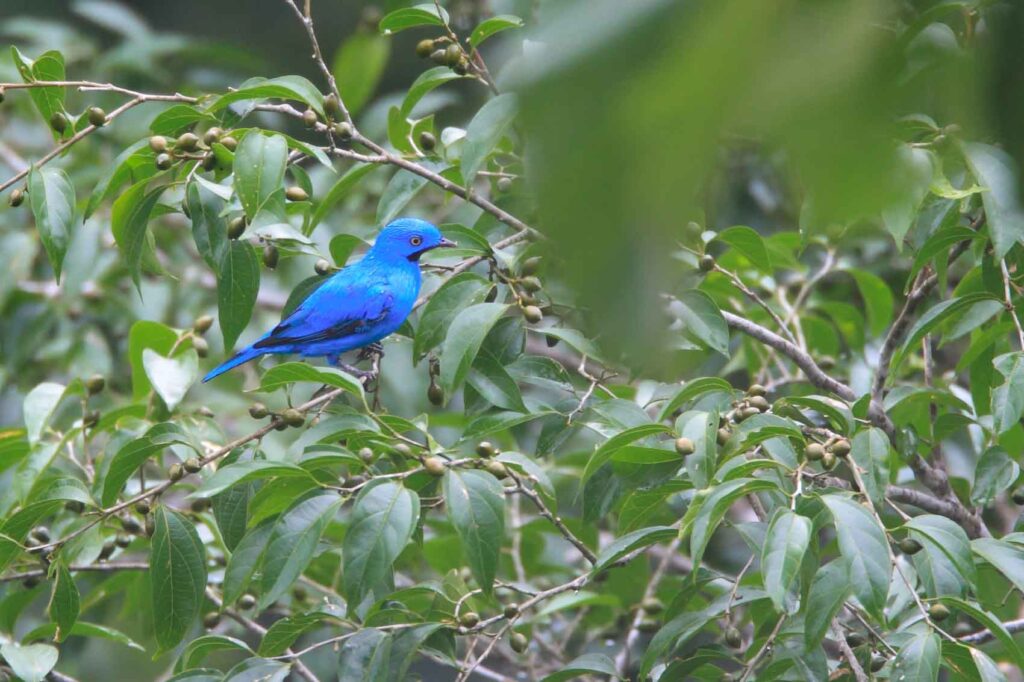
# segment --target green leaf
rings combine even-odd
[[[212,497],[238,484],[269,478],[295,477],[312,479],[311,475],[303,468],[284,461],[252,460],[230,464],[218,469],[213,475],[204,481],[197,491],[190,496],[200,498]]]
[[[515,95],[507,93],[496,96],[485,103],[470,122],[466,131],[466,137],[463,143],[461,161],[461,171],[466,185],[471,185],[478,171],[484,168],[488,158],[503,137],[510,129],[518,111],[518,102]]]
[[[188,185],[186,193],[186,202],[192,224],[192,235],[197,249],[207,264],[215,273],[219,271],[229,245],[226,222],[222,214],[225,202],[206,187],[197,182],[193,182]]]
[[[586,482],[602,465],[606,463],[617,450],[642,438],[658,434],[670,432],[670,428],[662,424],[650,423],[652,424],[643,424],[623,431],[611,437],[595,450],[588,461],[582,476],[582,481]]]
[[[445,282],[433,294],[424,307],[413,343],[413,357],[418,361],[443,341],[446,333],[456,315],[462,310],[478,303],[482,302],[491,286],[489,282],[475,273],[465,272],[456,275]]]
[[[724,482],[716,487],[710,488],[710,492],[701,504],[696,501],[691,504],[683,518],[681,534],[690,533],[691,555],[695,564],[699,564],[714,532],[720,524],[728,510],[736,500],[743,496],[761,491],[779,489],[774,481],[763,479],[741,478]]]
[[[145,349],[150,348],[162,355],[168,355],[178,340],[178,332],[158,322],[147,320],[139,320],[132,325],[129,334],[128,345],[132,379],[132,396],[137,400],[145,398],[153,388],[144,369],[142,358]]]
[[[734,389],[727,380],[717,377],[702,377],[686,382],[680,390],[666,403],[659,416],[659,422],[667,419],[676,411],[688,402],[708,393],[719,392],[727,393],[731,395]]]
[[[937,515],[923,514],[910,520],[904,525],[910,537],[918,541],[923,547],[922,551],[914,555],[913,563],[929,593],[937,596],[962,595],[973,585],[977,584],[977,574],[971,550],[971,545],[964,529],[951,520]]]
[[[233,168],[235,190],[248,218],[251,222],[275,193],[282,193],[288,150],[287,141],[280,135],[265,135],[261,132],[254,130],[243,137],[236,150]]]
[[[344,595],[352,605],[360,604],[368,594],[388,579],[392,565],[411,538],[419,518],[419,499],[416,493],[390,481],[386,481],[377,485],[367,486],[356,499],[349,527],[344,539],[342,552],[343,562],[342,578]]]
[[[819,645],[827,632],[833,619],[850,593],[851,588],[849,564],[840,559],[821,566],[815,574],[810,586],[807,600],[804,633],[805,647],[810,650]]]
[[[976,603],[957,598],[946,597],[940,600],[945,604],[957,610],[962,611],[989,630],[1000,643],[1005,651],[1012,657],[1016,666],[1024,670],[1024,655],[1013,636],[1006,628],[997,616],[986,610]]]
[[[478,303],[462,309],[454,318],[448,328],[441,352],[440,359],[441,368],[440,379],[446,398],[450,398],[463,383],[489,331],[504,314],[508,305],[497,303]]]
[[[57,663],[59,654],[57,648],[46,644],[35,644],[21,645],[13,641],[9,641],[0,646],[0,656],[2,656],[18,678],[24,682],[42,682]]]
[[[313,559],[321,537],[343,501],[335,492],[316,492],[300,501],[283,513],[274,525],[263,558],[261,568],[261,584],[259,608],[266,608],[288,591]]]
[[[64,562],[58,562],[54,571],[54,582],[48,609],[51,620],[57,625],[55,640],[62,643],[72,632],[80,610],[80,598],[78,589],[70,572]]]
[[[159,506],[153,514],[154,528],[150,557],[150,573],[152,613],[160,616],[154,618],[156,638],[162,652],[172,649],[184,638],[195,622],[201,608],[207,580],[204,546],[191,522],[179,514]]]
[[[210,123],[216,122],[216,117],[191,105],[181,104],[176,104],[159,113],[150,123],[150,130],[154,135],[171,136],[176,136],[201,122]]]
[[[683,331],[685,335],[720,353],[725,356],[729,357],[729,333],[727,324],[718,307],[706,293],[698,290],[691,290],[682,293],[679,297],[673,300],[670,309],[671,313],[679,318],[683,325]]]
[[[971,548],[973,552],[993,566],[1009,580],[1019,590],[1024,590],[1024,550],[1019,547],[1004,540],[989,538],[979,538],[971,541]]]
[[[847,270],[855,280],[865,306],[866,315],[871,333],[877,337],[881,336],[889,326],[893,316],[894,298],[889,286],[878,276],[865,270],[855,269]]]
[[[147,245],[148,223],[151,214],[165,186],[157,187],[147,193],[148,179],[144,179],[131,187],[114,202],[111,214],[111,230],[129,270],[137,289],[141,286],[141,273],[144,251]]]
[[[937,257],[942,257],[940,263],[944,265],[948,253],[953,246],[963,241],[978,239],[981,236],[979,232],[963,226],[954,225],[940,229],[923,244],[917,253],[907,281],[908,290],[920,270]]]
[[[142,357],[143,365],[148,379],[169,410],[173,411],[183,399],[188,390],[198,378],[198,356],[195,350],[188,350],[174,357],[169,358],[163,356],[151,349],[144,349]]]
[[[342,233],[331,238],[329,249],[330,254],[336,265],[340,267],[344,266],[348,261],[354,251],[359,248],[367,246],[366,241],[352,235]]]
[[[142,653],[146,651],[144,647],[123,633],[113,628],[93,623],[85,622],[78,620],[68,634],[72,636],[101,638],[121,644]],[[52,636],[56,633],[58,626],[54,623],[46,623],[34,629],[24,637],[22,641],[27,641]]]
[[[274,622],[263,637],[258,648],[258,655],[265,657],[279,656],[285,652],[301,635],[317,626],[329,617],[325,613],[315,613],[299,614],[282,618]]]
[[[987,449],[978,459],[975,471],[974,483],[971,490],[971,500],[972,504],[984,507],[991,503],[1001,493],[1012,485],[1020,473],[1020,467],[1007,453],[1003,448],[996,446]]]
[[[386,34],[396,33],[406,29],[421,26],[443,26],[448,23],[448,13],[442,9],[438,13],[438,6],[430,3],[426,3],[395,10],[385,15],[379,23],[379,32]]]
[[[41,168],[33,166],[29,173],[27,185],[31,208],[41,240],[55,274],[55,280],[60,280],[62,266],[74,226],[75,200],[74,188],[66,173],[61,169],[50,167]]]
[[[889,472],[888,465],[890,448],[888,439],[882,430],[874,428],[868,428],[856,434],[851,443],[851,457],[860,470],[867,494],[876,506],[884,506],[886,488],[889,481]]]
[[[469,42],[472,47],[477,47],[489,38],[499,32],[510,29],[523,27],[524,23],[520,17],[512,15],[497,15],[484,20],[474,28],[469,38]]]
[[[399,170],[392,177],[382,193],[378,205],[376,220],[377,224],[386,225],[396,218],[406,206],[427,184],[427,179],[405,170]]]
[[[426,623],[401,630],[393,635],[389,657],[390,661],[389,669],[385,680],[404,680],[409,679],[407,673],[412,662],[418,654],[422,653],[422,649],[430,637],[444,626],[440,623]]]
[[[56,51],[45,52],[35,60],[30,60],[12,45],[11,50],[13,60],[25,84],[37,81],[66,81],[66,75],[63,55]],[[28,94],[47,125],[55,113],[64,112],[65,88],[57,86],[30,88]],[[67,130],[63,135],[52,129],[50,131],[56,141],[65,136],[71,136]]]
[[[591,574],[596,575],[631,552],[676,537],[678,533],[675,528],[667,526],[651,526],[627,534],[616,539],[598,553],[597,560],[591,569]]]
[[[865,507],[844,496],[831,494],[820,497],[833,515],[840,552],[844,561],[848,562],[853,592],[865,608],[876,617],[881,618],[888,592],[892,567],[889,558],[889,548],[883,529],[879,527],[875,519]]]
[[[148,139],[142,139],[125,148],[115,159],[104,167],[101,177],[90,196],[84,215],[86,219],[90,217],[104,200],[108,198],[125,182],[133,179],[137,180],[155,174],[154,153],[148,146]]]
[[[224,603],[234,603],[242,594],[248,586],[254,574],[267,547],[274,524],[274,519],[258,522],[247,532],[232,552],[225,571],[224,582]]]
[[[0,525],[0,571],[5,570],[23,550],[21,545],[31,528],[35,526],[40,520],[53,513],[62,506],[61,501],[45,501],[41,502],[31,502],[10,517]]]
[[[389,679],[391,647],[393,640],[390,634],[373,628],[364,628],[346,641],[342,647],[338,669],[338,680],[348,682],[382,682]]]
[[[938,678],[940,663],[940,641],[938,635],[930,631],[924,634],[919,634],[904,644],[897,654],[893,661],[891,679],[898,680],[912,680],[922,682],[935,682]]]
[[[615,679],[619,678],[614,662],[604,654],[594,653],[588,653],[575,658],[560,670],[542,678],[541,682],[565,682],[589,674],[597,674],[608,675]]]
[[[39,441],[53,414],[66,391],[65,385],[49,382],[44,382],[34,387],[26,396],[23,402],[23,412],[26,429],[26,436],[30,444],[34,444]]]
[[[340,388],[358,397],[365,402],[364,390],[361,382],[351,375],[339,369],[331,367],[317,367],[301,362],[287,362],[273,367],[263,375],[259,390],[263,392],[271,392],[283,387],[289,386],[297,382],[309,382],[328,385],[336,388]]]
[[[992,404],[993,426],[996,434],[1003,434],[1018,423],[1024,413],[1024,352],[1017,351],[1000,355],[993,360],[993,366],[1005,379],[1004,383],[992,389]]]
[[[683,413],[676,421],[676,428],[680,436],[688,438],[694,443],[694,452],[685,458],[686,468],[695,486],[699,488],[705,488],[710,483],[718,463],[718,456],[717,435],[719,416],[717,412],[706,412],[695,411]]]
[[[209,634],[197,638],[189,642],[182,652],[175,665],[175,671],[180,672],[199,667],[210,654],[221,651],[236,651],[246,655],[254,655],[252,649],[244,642],[236,638],[223,635]]]
[[[605,362],[598,348],[593,342],[578,331],[573,329],[558,327],[548,327],[543,330],[545,335],[559,340],[565,343],[581,354],[586,356],[599,362]]]
[[[113,457],[103,483],[101,502],[105,508],[115,503],[122,488],[130,476],[150,457],[163,450],[173,443],[189,444],[187,438],[176,424],[168,422],[154,425],[142,436],[123,445]]]
[[[373,164],[364,164],[355,166],[339,178],[316,205],[311,215],[306,229],[307,233],[311,232],[330,212],[333,208],[353,190],[357,187],[362,179],[377,167]]]
[[[772,518],[767,529],[761,557],[762,572],[764,585],[777,611],[784,613],[792,613],[798,605],[789,597],[811,538],[812,528],[811,519],[786,509],[779,509]]]
[[[481,471],[448,469],[443,479],[444,497],[449,519],[460,539],[466,559],[478,584],[485,594],[491,594],[505,534],[504,494],[503,487],[494,476]]]
[[[357,32],[348,37],[335,55],[332,66],[332,70],[344,102],[350,113],[354,115],[363,108],[375,91],[388,61],[391,42],[377,33]]]
[[[1024,240],[1024,211],[1020,203],[1017,178],[1012,159],[1003,151],[993,146],[977,143],[970,143],[961,145],[969,168],[979,183],[987,189],[981,195],[996,261],[1002,259],[1014,244]]]
[[[771,274],[773,270],[772,264],[766,247],[762,238],[754,229],[744,226],[734,226],[724,230],[716,235],[715,240],[726,243],[740,253],[757,268],[767,274]]]
[[[422,73],[412,84],[406,94],[400,109],[401,117],[408,118],[411,114],[416,104],[427,94],[434,89],[447,82],[468,77],[461,76],[445,66],[437,66]]]
[[[323,95],[316,86],[304,77],[291,75],[269,79],[254,78],[249,80],[238,89],[221,96],[210,106],[210,111],[215,112],[235,102],[270,98],[300,101],[316,111],[320,117],[324,118],[323,101]],[[237,154],[236,156],[236,173],[237,171]]]
[[[248,520],[248,509],[249,501],[253,493],[253,486],[249,484],[243,484],[231,488],[217,495],[212,498],[212,508],[220,534],[227,549],[233,552],[245,534]]]
[[[896,370],[905,358],[907,353],[919,348],[921,339],[941,324],[979,302],[989,300],[999,300],[991,294],[978,292],[947,300],[942,302],[931,308],[919,318],[908,333],[906,340],[891,362],[891,369],[890,376],[894,376]]]
[[[783,437],[803,443],[805,439],[799,425],[792,420],[769,413],[755,415],[742,421],[730,438],[727,445],[730,453],[735,453],[747,449],[772,438]]]
[[[224,339],[225,350],[230,351],[240,335],[250,321],[259,290],[260,278],[260,263],[254,249],[249,243],[242,241],[231,241],[224,257],[217,280],[218,300],[218,317]]]

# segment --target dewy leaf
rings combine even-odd
[[[287,592],[313,559],[321,536],[343,501],[338,495],[332,492],[317,492],[299,502],[283,513],[274,526],[263,559],[259,608],[265,608]]]
[[[812,580],[808,595],[804,631],[805,645],[809,651],[820,644],[832,621],[849,594],[851,588],[849,566],[846,561],[839,559],[820,567]]]
[[[470,35],[469,42],[471,46],[477,47],[490,37],[499,32],[510,29],[523,27],[524,23],[520,17],[512,15],[498,15],[486,19],[476,26]]]
[[[698,290],[691,290],[685,292],[671,302],[669,309],[671,313],[679,318],[683,325],[684,333],[716,351],[728,357],[729,353],[729,333],[727,324],[718,307],[706,293]]]
[[[889,457],[889,441],[882,430],[874,428],[868,428],[856,434],[851,443],[851,456],[855,464],[860,468],[866,491],[873,503],[879,506],[884,505],[884,497],[889,477],[888,461]]]
[[[349,527],[344,539],[342,551],[343,561],[342,579],[344,595],[353,606],[361,603],[366,596],[377,587],[388,581],[392,565],[411,538],[418,522],[420,509],[419,498],[415,493],[394,482],[386,481],[377,485],[365,487],[356,500]]]
[[[502,484],[493,476],[483,471],[447,469],[443,480],[444,496],[449,519],[458,534],[469,565],[478,584],[486,594],[490,594],[496,574],[505,532],[505,498]]]
[[[42,168],[33,166],[29,173],[27,186],[31,208],[41,240],[55,274],[55,280],[60,280],[62,266],[71,237],[71,233],[74,223],[75,201],[75,192],[71,181],[63,170],[47,166]]]
[[[761,563],[764,586],[777,610],[784,613],[792,613],[798,605],[789,596],[811,538],[812,524],[810,519],[787,509],[780,509],[772,518],[767,530],[762,552]]]
[[[64,562],[58,562],[54,574],[54,582],[48,609],[50,617],[57,627],[55,637],[56,641],[61,642],[71,634],[80,610],[80,598],[78,589],[70,572]]]
[[[462,151],[461,170],[465,183],[470,186],[478,171],[484,168],[487,159],[505,134],[510,129],[518,111],[518,103],[515,95],[507,93],[496,96],[483,105],[468,125]]]
[[[157,393],[163,400],[169,411],[173,411],[182,400],[189,389],[195,382],[198,377],[198,356],[195,351],[190,349],[171,358],[165,357],[151,349],[143,349],[143,366],[147,376]]]
[[[153,514],[154,528],[150,557],[151,602],[154,619],[156,639],[162,651],[170,650],[180,642],[196,620],[202,605],[204,591],[207,584],[207,574],[204,547],[192,522],[175,512],[167,510],[161,504]]]
[[[21,645],[13,641],[9,641],[0,646],[0,653],[17,677],[24,682],[42,682],[57,663],[59,654],[57,648],[46,644],[35,644]]]
[[[853,592],[868,611],[880,619],[888,592],[892,567],[889,558],[889,549],[885,534],[869,511],[863,506],[846,497],[834,494],[820,497],[833,515],[840,552],[844,561],[848,562]]]
[[[478,303],[465,308],[454,317],[448,329],[441,351],[441,368],[440,379],[446,397],[450,397],[462,384],[487,334],[506,311],[507,305],[499,303]]]
[[[753,265],[766,274],[772,274],[773,268],[769,255],[763,240],[755,230],[746,226],[734,226],[724,230],[716,235],[715,239],[729,245],[749,260]]]
[[[51,382],[44,382],[33,388],[26,396],[23,402],[23,411],[27,438],[30,444],[37,443],[64,394],[67,388],[63,385]]]
[[[237,147],[233,165],[235,190],[248,218],[251,222],[274,193],[282,191],[288,151],[287,141],[280,135],[265,135],[258,131],[254,130],[246,134]]]
[[[111,213],[111,230],[138,290],[140,286],[141,271],[144,252],[147,243],[148,223],[151,214],[165,186],[158,187],[147,193],[148,178],[133,185],[114,202]]]
[[[996,261],[1002,259],[1014,244],[1024,241],[1024,210],[1021,206],[1017,173],[1012,160],[1008,154],[993,146],[977,143],[969,143],[962,146],[968,166],[979,183],[987,189],[981,196]]]
[[[257,298],[260,281],[260,263],[253,247],[247,242],[236,240],[230,242],[223,261],[218,278],[218,305],[219,319],[226,351],[230,351],[250,320]]]
[[[992,390],[992,404],[993,426],[996,433],[1001,435],[1018,423],[1024,413],[1024,352],[1017,351],[997,356],[993,361],[993,366],[1006,379],[1003,383]]]

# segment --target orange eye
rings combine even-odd
[[[419,246],[422,242],[422,238],[418,236],[413,236],[410,240],[410,244],[413,246]]]

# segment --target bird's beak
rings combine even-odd
[[[446,238],[442,238],[438,245],[439,248],[453,248],[458,246],[456,241],[450,240]]]

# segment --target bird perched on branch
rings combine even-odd
[[[329,278],[272,330],[204,376],[206,382],[235,367],[267,354],[296,354],[307,357],[326,357],[331,364],[338,365],[342,353],[372,345],[396,331],[411,313],[421,287],[420,256],[438,247],[454,247],[455,243],[444,238],[434,225],[420,219],[402,218],[392,222],[383,229],[372,247],[362,260],[337,272]]]

